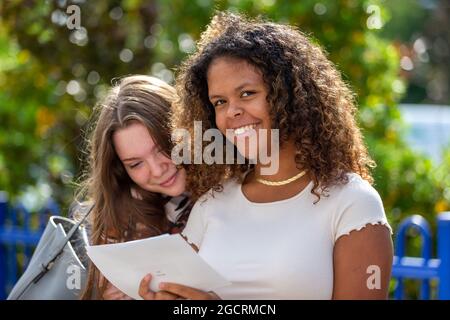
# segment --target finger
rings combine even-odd
[[[152,278],[153,277],[149,274],[148,273],[141,281],[139,287],[139,295],[145,300],[154,300],[155,298],[155,294],[154,292],[150,290],[150,282]]]
[[[124,294],[124,293],[119,290],[109,289],[104,291],[102,296],[104,300],[120,300]]]
[[[119,299],[122,300],[134,300],[134,299],[125,294],[123,294],[123,296]]]
[[[103,299],[108,300],[122,300],[122,299],[124,296],[124,294],[120,292],[116,292],[118,293],[111,294],[107,296],[103,296]]]
[[[172,293],[165,291],[160,291],[155,293],[155,300],[175,300],[179,298],[180,297]]]
[[[108,285],[104,291],[104,294],[113,294],[117,292],[122,292],[119,289],[114,286],[110,284],[108,284]]]
[[[176,295],[186,299],[196,300],[200,300],[207,299],[208,295],[208,294],[202,291],[186,286],[178,284],[165,282],[160,284],[160,289]]]
[[[115,292],[117,293],[114,293],[106,295],[104,293],[103,298],[105,300],[122,300],[122,299],[124,296],[124,294],[120,292]]]

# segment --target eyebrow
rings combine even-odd
[[[254,86],[255,84],[251,82],[246,82],[242,84],[234,89],[235,92],[241,91],[244,87],[249,86]],[[209,99],[217,98],[219,97],[223,97],[220,95],[211,95],[213,96],[209,96]]]
[[[140,159],[137,157],[133,157],[131,158],[123,159],[120,161],[125,162],[135,160],[136,160]]]

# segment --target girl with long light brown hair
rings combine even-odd
[[[122,78],[109,92],[104,100],[95,107],[91,132],[87,141],[89,158],[88,162],[89,168],[80,193],[84,198],[96,204],[90,216],[90,245],[95,245],[133,240],[162,234],[168,232],[179,232],[182,228],[191,208],[190,202],[185,190],[185,170],[174,165],[170,158],[171,147],[170,122],[171,106],[177,97],[175,89],[161,80],[149,76],[137,75]],[[87,284],[82,299],[125,299],[129,298],[106,280],[92,263],[89,268]]]

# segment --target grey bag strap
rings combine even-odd
[[[25,288],[18,296],[18,300],[25,293],[31,284],[36,283],[52,268],[55,261],[59,256],[62,252],[67,243],[71,240],[72,237],[80,226],[86,219],[91,212],[95,205],[95,203],[88,207],[87,213],[83,216],[81,220],[76,223],[69,231],[66,236],[56,248],[56,250],[48,255],[48,257],[41,265],[41,270]]]
[[[70,240],[79,227],[86,219],[94,207],[94,204],[91,204],[87,212],[82,218],[79,222],[78,222],[71,228],[67,234],[67,235],[61,243],[57,248],[53,254],[51,254],[46,262],[42,264],[43,270],[42,275],[38,275],[33,282],[36,283],[44,274],[50,270],[53,265],[53,263],[56,259],[61,253],[66,245]]]

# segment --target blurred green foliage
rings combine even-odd
[[[423,214],[433,225],[436,213],[450,209],[450,151],[446,154],[441,164],[436,164],[424,156],[416,154],[404,142],[404,127],[396,105],[405,90],[405,82],[399,78],[399,50],[382,36],[383,27],[392,16],[382,0],[284,0],[230,0],[226,1],[196,0],[146,1],[142,0],[88,1],[75,1],[81,9],[81,30],[68,30],[66,8],[73,2],[63,1],[12,0],[0,3],[0,190],[7,190],[14,198],[28,191],[39,192],[45,196],[52,195],[66,208],[73,194],[71,184],[81,171],[80,161],[84,156],[81,151],[82,131],[96,100],[100,98],[114,77],[135,73],[153,74],[169,82],[173,81],[175,68],[186,55],[195,49],[195,41],[216,9],[244,12],[251,16],[262,15],[279,22],[294,24],[322,45],[357,94],[360,111],[360,122],[371,153],[378,165],[374,172],[376,187],[383,199],[390,222],[395,227],[403,217],[416,213]]]
[[[448,67],[450,60],[450,8],[448,0],[409,0],[407,1],[385,1],[386,8],[390,11],[391,18],[383,29],[381,34],[385,38],[396,42],[404,62],[402,68],[403,77],[408,79],[407,91],[401,100],[406,103],[426,103],[450,105],[450,71]]]

